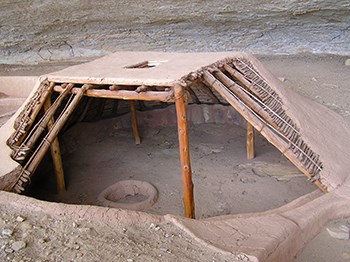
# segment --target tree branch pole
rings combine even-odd
[[[195,208],[193,191],[193,187],[191,167],[190,161],[189,142],[188,131],[187,112],[187,101],[185,100],[186,96],[184,89],[180,84],[176,84],[174,88],[175,90],[175,100],[177,117],[178,127],[178,134],[179,144],[180,158],[182,169],[183,196],[185,213],[185,217],[190,218],[195,218]]]
[[[255,140],[254,129],[253,125],[248,122],[247,123],[247,159],[250,160],[254,158],[255,156]]]
[[[66,190],[65,183],[64,171],[62,161],[59,142],[57,137],[56,136],[51,144],[50,151],[51,149],[51,154],[53,162],[55,177],[56,175],[56,183],[57,193],[61,193],[65,191]],[[44,104],[44,108],[45,112],[47,112],[51,106],[51,101],[49,97],[45,102]],[[53,128],[54,124],[54,120],[53,115],[48,122],[47,124],[47,128],[49,131]]]
[[[137,118],[136,113],[135,102],[132,100],[130,100],[130,106],[132,121],[132,126],[134,138],[135,140],[135,144],[138,145],[141,143],[141,138],[140,140],[139,132],[137,124]]]

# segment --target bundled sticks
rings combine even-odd
[[[30,129],[43,106],[46,100],[50,94],[54,86],[54,83],[50,83],[46,80],[41,82],[39,87],[30,100],[25,106],[17,118],[14,125],[15,131],[7,141],[8,146],[13,149],[18,149],[18,147],[22,142],[25,139],[26,135]]]
[[[312,151],[302,138],[298,127],[288,115],[283,107],[283,101],[278,95],[248,61],[236,58],[229,63],[224,64],[219,67],[214,66],[203,71],[201,75],[206,85],[211,86],[244,116],[261,134],[265,133],[269,140],[278,148],[313,182],[317,185],[324,191],[327,189],[319,182],[320,177],[320,173],[323,167],[318,154]],[[269,132],[266,127],[270,130]]]
[[[244,61],[241,59],[235,59],[233,64],[243,75],[246,80],[250,82],[249,88],[253,90],[257,93],[259,93],[259,97],[266,107],[270,107],[270,110],[266,110],[271,116],[272,120],[278,127],[279,132],[281,132],[288,141],[290,145],[290,148],[298,158],[304,165],[314,180],[319,180],[319,173],[322,169],[322,164],[317,154],[311,150],[309,146],[304,142],[299,133],[297,126],[287,114],[282,106],[282,101],[278,95],[256,71],[252,65],[248,61]]]

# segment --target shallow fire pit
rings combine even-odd
[[[108,187],[99,194],[98,199],[98,203],[103,206],[117,208],[127,209],[131,210],[142,211],[150,207],[157,201],[158,193],[156,188],[148,182],[136,180],[125,180],[116,183]]]

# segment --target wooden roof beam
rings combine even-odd
[[[139,93],[135,91],[125,90],[116,90],[94,89],[90,89],[85,92],[85,95],[89,97],[102,98],[118,99],[127,100],[135,100],[152,101],[171,102],[175,102],[174,96],[172,90],[168,91],[148,91]],[[63,92],[64,89],[60,86],[55,85],[54,90],[56,92]],[[80,92],[80,88],[73,88],[71,91],[72,94],[76,94]]]

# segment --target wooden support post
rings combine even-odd
[[[184,89],[181,85],[177,84],[175,87],[175,99],[177,116],[178,126],[178,134],[180,155],[180,159],[182,167],[183,196],[185,213],[185,217],[190,218],[195,218],[195,208],[193,190],[193,186],[191,170],[190,157],[189,146],[188,129],[187,114],[186,110],[187,102],[185,99],[185,94]]]
[[[50,151],[51,149],[51,154],[53,162],[55,177],[56,175],[56,183],[57,193],[61,193],[65,191],[66,189],[65,184],[65,180],[63,167],[61,155],[59,142],[57,137],[56,137],[51,144]],[[51,101],[49,97],[45,102],[44,107],[45,112],[47,112],[51,106]],[[54,124],[54,119],[53,117],[47,122],[47,127],[49,131],[53,128]]]
[[[247,123],[247,159],[250,160],[254,158],[255,156],[255,138],[254,129],[253,125],[248,122]]]
[[[137,123],[137,118],[136,113],[135,102],[132,100],[130,100],[130,106],[132,121],[132,126],[135,142],[136,145],[138,145],[142,142],[141,141],[139,134]]]

